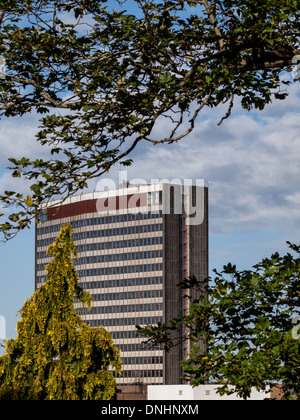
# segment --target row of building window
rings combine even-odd
[[[97,255],[85,257],[82,257],[78,259],[74,259],[73,263],[75,266],[80,265],[96,264],[108,262],[112,262],[129,261],[143,259],[149,259],[162,258],[163,254],[163,250],[154,250],[150,251],[145,251],[128,253],[124,253],[105,255]],[[37,265],[37,271],[44,271],[46,266],[49,263],[42,263]],[[133,272],[132,270],[128,272]]]
[[[123,339],[128,339],[137,338],[138,336],[138,335],[137,331],[133,330],[129,330],[131,331],[114,331],[110,333],[112,337],[114,340]]]
[[[147,212],[141,213],[143,212],[125,214],[121,215],[114,215],[87,219],[87,226],[92,225],[98,225],[107,224],[128,222],[142,220],[146,220],[158,218],[161,218],[163,214],[162,210],[157,211]],[[80,227],[80,221],[74,221],[74,228]]]
[[[163,263],[151,263],[153,264],[131,265],[127,266],[107,267],[88,269],[78,270],[79,277],[101,276],[108,275],[115,275],[131,273],[149,272],[154,271],[163,271]],[[47,263],[42,264],[37,264],[37,271],[45,271]]]
[[[132,226],[116,228],[110,228],[99,230],[94,230],[81,232],[73,233],[72,239],[75,241],[95,238],[106,237],[134,234],[162,231],[162,222],[157,224],[153,224],[136,226]]]
[[[88,231],[74,232],[72,238],[74,241],[93,238],[105,237],[125,235],[151,232],[160,231],[162,230],[162,223],[158,223],[154,224],[140,225],[121,227],[111,228],[107,228],[99,230],[92,230]]]
[[[128,344],[119,344],[115,346],[122,352],[141,352],[145,351],[154,350],[153,346],[149,345],[151,344],[143,343],[132,343]],[[159,344],[155,346],[155,350],[163,350],[163,344]]]
[[[120,305],[100,306],[95,306],[90,309],[84,307],[76,309],[78,315],[105,314],[120,313],[139,312],[162,311],[163,307],[163,303],[147,303],[143,304]]]
[[[78,273],[79,277],[101,276],[108,275],[117,275],[121,274],[146,272],[157,271],[163,271],[163,263],[154,263],[152,264],[133,265],[127,266],[112,267],[108,267],[89,269],[79,270]]]
[[[138,291],[122,292],[110,293],[92,294],[92,300],[95,301],[113,301],[118,300],[139,299],[153,298],[162,297],[163,295],[163,291],[161,290],[145,290],[143,291]]]
[[[77,220],[70,223],[73,229],[89,226],[118,223],[128,222],[140,220],[146,220],[160,218],[162,217],[162,210],[155,212],[136,213],[120,215],[116,215],[100,217],[90,218],[85,218],[81,220]],[[56,224],[48,226],[43,226],[38,228],[37,231],[38,235],[59,232],[61,227],[66,224],[64,223],[60,224]],[[46,221],[45,219],[42,221]]]
[[[125,253],[112,254],[87,256],[88,257],[82,257],[74,260],[74,264],[77,265],[93,264],[100,263],[108,262],[127,261],[142,259],[149,259],[160,258],[164,255],[162,250],[152,250],[150,251],[145,251]]]
[[[85,282],[81,282],[80,285],[83,289],[87,290],[103,288],[107,289],[111,287],[120,287],[135,286],[148,285],[163,284],[163,276],[158,276],[156,277],[150,277],[134,278],[124,279],[104,280],[100,280]],[[46,283],[46,275],[36,277],[38,283]]]
[[[83,321],[88,325],[92,327],[102,327],[100,326],[107,327],[125,326],[146,325],[155,325],[163,322],[163,317],[161,316],[152,316],[148,317],[137,317],[115,318],[98,319],[88,320]]]
[[[163,362],[163,356],[139,356],[135,357],[122,357],[122,361],[124,365],[141,364],[162,364]]]
[[[136,381],[141,381],[141,378],[155,378],[162,377],[163,375],[163,370],[158,369],[158,370],[153,369],[151,370],[126,370],[122,371],[122,378],[135,378],[138,380]]]
[[[147,250],[149,251],[132,252],[128,253],[108,254],[102,255],[104,254],[84,257],[79,258],[75,258],[73,262],[75,266],[76,265],[80,265],[100,263],[108,262],[125,261],[135,260],[142,259],[147,259],[160,258],[164,255],[162,250]],[[47,256],[46,252],[40,253],[38,254],[43,254],[43,257],[39,256],[37,257],[40,259]]]
[[[149,285],[162,284],[163,282],[163,278],[161,275],[156,277],[150,277],[136,278],[122,279],[108,280],[85,282],[81,282],[80,285],[83,289],[88,290],[102,288],[122,287],[133,286]]]
[[[76,245],[77,253],[84,252],[93,251],[106,249],[127,248],[138,246],[158,245],[163,243],[162,235],[158,237],[146,238],[140,238],[130,239],[118,241],[108,241],[91,244]],[[37,246],[40,247],[44,246],[48,246],[55,242],[56,238],[48,238],[46,239],[39,239],[37,242]],[[42,258],[46,256],[46,254],[42,254]]]
[[[98,242],[94,243],[78,245],[76,247],[78,253],[109,249],[114,249],[136,247],[148,246],[159,245],[163,243],[163,236],[158,236],[156,237],[136,238],[134,239],[122,240],[102,242]]]
[[[103,250],[115,249],[133,247],[151,246],[156,245],[161,245],[163,242],[163,236],[158,236],[160,237],[140,238],[132,239],[116,241],[103,242],[99,242],[87,244],[76,245],[76,247],[78,254],[85,252],[91,252]],[[41,251],[37,253],[37,259],[47,258],[47,251]],[[48,244],[53,243],[55,239],[53,237]],[[40,240],[39,243],[47,240]],[[40,246],[46,246],[44,245],[37,245]]]

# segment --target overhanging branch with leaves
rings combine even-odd
[[[0,54],[6,60],[6,78],[0,80],[0,116],[10,118],[31,113],[48,114],[41,118],[37,140],[43,145],[52,147],[52,159],[46,160],[31,158],[13,159],[12,175],[32,181],[31,207],[26,206],[21,192],[3,192],[1,199],[5,206],[20,205],[21,209],[1,224],[1,230],[8,239],[27,226],[40,210],[42,204],[54,197],[65,198],[83,189],[91,178],[100,176],[118,162],[127,165],[131,163],[130,154],[139,143],[145,140],[154,144],[177,142],[191,133],[205,107],[213,108],[227,102],[228,109],[221,122],[230,116],[237,97],[245,109],[262,108],[273,99],[284,99],[287,95],[285,83],[280,77],[282,70],[292,71],[293,58],[299,51],[299,13],[298,2],[285,0],[253,2],[249,0],[209,1],[158,1],[134,0],[121,2],[91,1],[45,1],[31,0],[26,2],[2,0],[0,4]],[[160,139],[153,136],[158,123],[164,117],[168,119],[169,132],[164,133]]]

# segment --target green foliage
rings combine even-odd
[[[77,1],[0,0],[0,53],[6,60],[6,79],[0,80],[0,116],[7,117],[21,116],[34,111],[42,115],[37,140],[43,145],[50,146],[52,157],[47,160],[31,158],[12,159],[12,176],[30,179],[32,193],[30,203],[17,193],[10,195],[3,193],[0,199],[5,206],[17,206],[14,218],[1,222],[3,236],[8,239],[27,226],[37,214],[41,205],[55,195],[66,197],[87,186],[87,181],[108,171],[115,163],[132,164],[128,156],[140,141],[147,140],[154,144],[178,141],[192,131],[200,111],[205,107],[214,107],[228,102],[227,118],[232,111],[235,98],[240,98],[241,105],[248,110],[255,108],[261,109],[274,98],[284,99],[288,93],[280,87],[284,84],[279,77],[282,70],[291,70],[292,60],[299,49],[299,9],[297,1],[286,0],[258,1],[246,0],[210,1],[206,0],[148,1],[149,0]],[[157,123],[162,116],[168,118],[171,129],[163,138],[152,137]]]
[[[115,394],[115,381],[112,372],[108,370],[110,365],[115,371],[120,372],[121,364],[118,350],[114,347],[111,335],[103,328],[92,329],[86,325],[76,313],[73,303],[90,305],[91,297],[78,286],[78,278],[73,265],[72,256],[76,257],[76,250],[71,238],[72,231],[70,226],[65,226],[61,231],[55,243],[49,247],[48,254],[54,258],[47,267],[47,282],[39,289],[33,295],[24,305],[21,311],[21,320],[17,326],[17,339],[6,342],[6,354],[0,357],[0,399],[32,400],[108,400],[113,398]]]
[[[185,338],[192,341],[193,347],[187,360],[181,363],[192,385],[197,386],[209,378],[223,385],[220,389],[221,394],[236,392],[243,398],[249,398],[252,386],[258,390],[268,390],[271,386],[281,384],[284,394],[284,398],[299,397],[300,393],[300,340],[298,334],[293,334],[293,319],[300,314],[300,246],[290,244],[294,254],[298,255],[298,259],[290,253],[282,257],[277,253],[255,265],[252,270],[238,271],[234,265],[228,264],[221,273],[215,272],[216,276],[207,289],[207,295],[190,301],[190,313],[182,320],[177,320],[169,325],[150,326],[145,328],[138,328],[139,334],[144,334],[152,344],[163,342],[170,348],[169,332],[174,329],[174,325],[183,326],[188,333]],[[192,277],[181,285],[185,289],[201,287]],[[204,343],[204,349],[199,347],[199,339]]]

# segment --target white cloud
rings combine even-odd
[[[18,159],[22,157],[31,157],[29,158],[45,157],[49,155],[49,148],[41,145],[36,139],[35,137],[39,130],[38,128],[40,124],[38,115],[31,114],[30,115],[1,120],[0,129],[0,164],[4,166],[9,166],[7,159],[12,157]]]
[[[1,195],[6,191],[15,191],[23,194],[24,196],[32,194],[30,190],[30,183],[29,181],[18,178],[13,178],[10,174],[9,172],[4,172],[0,177],[0,195]],[[0,213],[5,214],[10,214],[14,211],[20,211],[20,209],[6,208],[5,209],[1,203],[0,204]]]
[[[1,120],[0,131],[0,192],[1,196],[5,191],[15,191],[25,195],[33,194],[30,190],[30,181],[19,178],[13,178],[10,171],[6,168],[14,165],[7,159],[12,157],[18,159],[24,156],[30,158],[45,157],[49,156],[49,148],[43,147],[36,141],[35,136],[38,131],[39,119],[36,115],[32,114],[21,118],[16,117],[12,119],[5,119]],[[0,203],[1,213],[8,214],[15,210],[11,208],[5,209]]]
[[[262,112],[255,111],[251,113],[240,111],[234,114],[218,128],[217,124],[219,117],[212,112],[199,120],[194,131],[188,138],[172,145],[145,146],[136,158],[132,168],[128,170],[129,178],[142,177],[150,180],[154,178],[187,178],[192,179],[203,178],[210,183],[210,198],[211,224],[213,232],[230,232],[236,229],[273,228],[299,229],[300,221],[299,203],[300,191],[299,183],[300,177],[300,125],[299,121],[300,99],[300,84],[291,87],[291,95],[287,100],[271,104]],[[157,131],[163,132],[163,124],[162,120]]]

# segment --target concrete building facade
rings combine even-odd
[[[178,401],[192,401],[215,400],[244,400],[235,393],[228,395],[226,394],[221,396],[217,391],[220,385],[214,384],[207,384],[194,387],[187,385],[155,385],[157,386],[149,385],[147,388],[147,399],[149,400]],[[265,391],[258,391],[254,388],[253,388],[249,397],[248,400],[264,400],[273,398],[271,390]]]
[[[92,309],[88,311],[80,306],[76,308],[84,321],[92,327],[103,326],[111,333],[116,345],[121,351],[121,357],[123,361],[123,376],[117,378],[118,385],[143,384],[177,384],[182,382],[180,364],[189,351],[187,343],[177,347],[166,353],[162,348],[152,348],[142,343],[144,339],[136,335],[136,325],[155,324],[182,317],[188,311],[181,288],[176,286],[186,277],[194,274],[200,281],[208,277],[208,191],[206,187],[185,187],[178,185],[157,184],[153,185],[124,185],[114,190],[84,194],[67,199],[64,203],[51,202],[40,216],[36,226],[36,289],[46,281],[46,266],[50,261],[46,253],[49,246],[56,238],[61,227],[69,222],[73,229],[73,237],[79,257],[74,263],[79,276],[80,285],[92,294]]]

